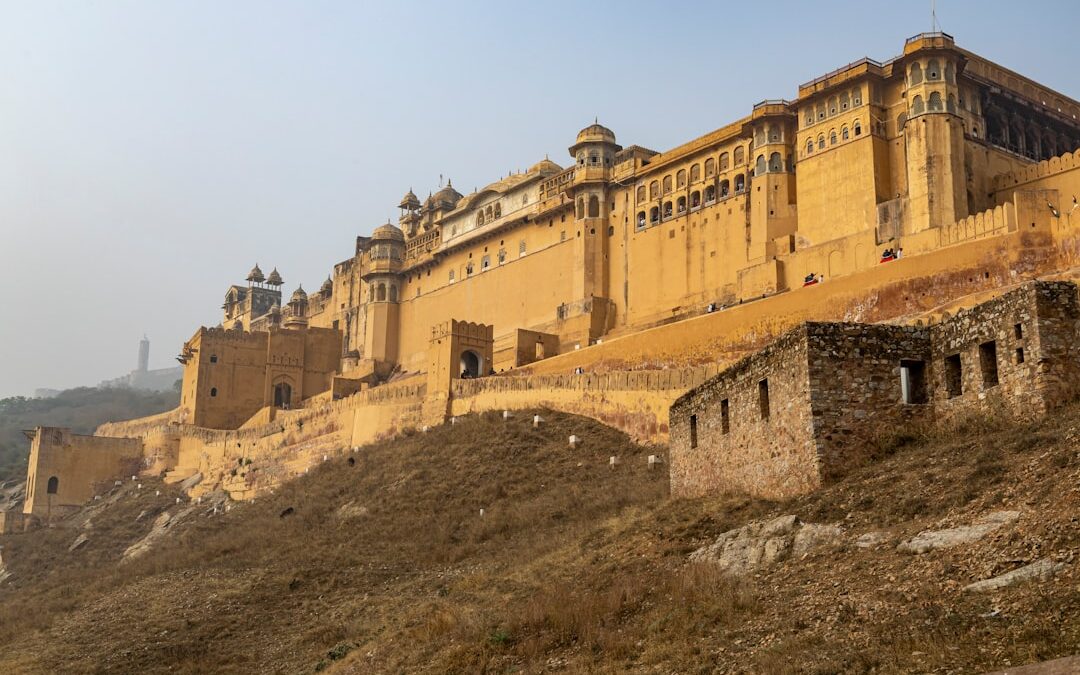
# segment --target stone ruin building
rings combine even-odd
[[[965,413],[1033,419],[1080,394],[1080,299],[1072,282],[1034,282],[931,326],[809,322],[793,330],[762,351],[747,358],[679,398],[670,409],[670,433],[673,493],[694,495],[718,489],[780,498],[808,492],[866,460],[874,442],[919,426],[944,424]]]

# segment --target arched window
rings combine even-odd
[[[838,100],[835,96],[830,98],[828,102],[829,116],[837,115],[838,109]]]
[[[818,121],[824,120],[826,116],[826,110],[824,102],[817,104],[816,108],[817,118]]]
[[[663,217],[666,219],[672,217],[672,204],[671,200],[663,203]]]
[[[455,270],[451,269],[450,271],[449,269],[449,283],[453,283],[455,280]]]
[[[58,476],[53,476],[48,479],[47,484],[47,494],[57,494],[58,488]]]
[[[710,158],[705,161],[704,165],[705,177],[710,178],[714,176],[716,172],[716,164],[714,159]]]
[[[210,390],[210,396],[212,397],[216,397],[217,395],[217,388],[213,386]]]
[[[599,154],[595,151],[589,153],[589,163],[592,165],[596,165],[600,164]]]
[[[853,125],[854,135],[856,136],[860,136],[861,134],[861,124],[859,121],[855,121]]]
[[[376,294],[376,301],[386,301],[386,285],[382,283],[377,285]]]
[[[691,193],[690,200],[690,205],[691,209],[700,207],[701,203],[701,193],[695,190]]]
[[[666,194],[672,192],[672,177],[669,175],[663,178],[663,193]]]
[[[484,223],[484,214],[482,210],[477,214],[476,221],[476,225],[481,227]]]
[[[659,195],[659,182],[654,180],[650,183],[649,188],[649,195],[650,199],[656,199]]]
[[[493,207],[490,205],[488,205],[486,209],[486,216],[487,220],[490,220],[494,218]]]
[[[852,91],[853,107],[857,107],[861,105],[862,102],[861,97],[861,89],[855,89]]]
[[[814,121],[813,114],[813,110],[808,110],[805,118],[805,122],[804,127],[808,127],[812,125]]]
[[[646,225],[646,214],[643,210],[637,213],[637,219],[636,221],[638,229],[643,229]]]
[[[375,290],[376,290],[374,285],[370,286],[369,287],[369,301],[374,303],[375,299]]]
[[[686,177],[687,175],[685,170],[679,170],[676,175],[676,185],[678,188],[682,188],[686,186]]]
[[[519,257],[526,255],[527,251],[526,241],[523,238],[519,243]]]
[[[466,264],[465,271],[467,276],[469,276],[473,274],[474,270],[474,266],[472,261],[470,261]]]
[[[755,130],[754,141],[755,148],[756,147],[766,144],[766,133],[764,128],[760,127]]]
[[[641,203],[646,201],[646,189],[644,185],[637,187],[636,199],[637,203]]]
[[[909,75],[910,85],[920,84],[923,80],[922,70],[920,64],[917,62],[913,62],[909,71]]]
[[[923,100],[921,96],[915,96],[912,102],[912,114],[917,115],[923,113],[925,109]]]
[[[588,207],[588,217],[595,218],[600,216],[600,207],[599,198],[595,195],[589,196]]]
[[[930,94],[928,105],[928,111],[941,111],[944,109],[940,92],[935,91]]]
[[[779,152],[775,152],[770,155],[769,162],[769,172],[783,172],[783,162],[781,154]]]
[[[830,129],[829,134],[829,144],[834,146],[837,142],[837,135],[835,129]]]
[[[677,213],[684,213],[686,210],[686,199],[683,195],[677,198],[676,205]]]
[[[745,149],[741,146],[735,148],[733,152],[733,165],[738,166],[742,165],[745,161]]]
[[[907,120],[907,113],[900,113],[896,119],[896,134],[902,133]]]
[[[729,169],[729,153],[724,152],[719,155],[719,171],[725,171]]]
[[[278,408],[288,409],[291,405],[291,385],[287,382],[279,382],[274,385],[274,406]]]
[[[506,261],[506,253],[505,249],[500,249],[497,254],[497,260],[500,265]]]
[[[693,183],[699,181],[701,178],[701,174],[700,172],[701,168],[699,164],[695,164],[691,166],[690,173],[690,182]]]
[[[486,271],[490,266],[490,255],[483,255],[481,259],[481,272]]]
[[[847,126],[845,126],[841,128],[841,133],[840,133],[842,141],[843,140],[849,140],[849,130]]]
[[[769,125],[769,143],[775,143],[780,142],[781,138],[781,131],[779,127],[775,125]]]
[[[576,204],[576,218],[581,219],[585,217],[585,204],[584,197],[578,197]]]
[[[765,173],[766,169],[766,161],[764,155],[759,155],[756,160],[755,163],[754,175],[761,175]]]
[[[708,203],[714,202],[716,199],[716,191],[715,186],[711,185],[707,185],[705,189],[704,194],[705,202]]]
[[[817,144],[819,150],[823,150],[825,147],[825,138],[823,134],[819,134]]]
[[[740,173],[735,176],[735,192],[740,193],[744,191],[745,187],[745,175]]]
[[[392,284],[389,287],[389,302],[398,302],[398,290],[396,285]]]
[[[933,81],[941,79],[941,72],[939,62],[935,59],[930,59],[927,64],[926,75],[928,81]]]
[[[812,138],[807,138],[806,154],[812,154],[814,147],[814,143]]]
[[[524,206],[528,204],[529,198],[528,194],[524,194],[522,198],[522,205]]]
[[[501,203],[496,203],[494,206],[494,218],[500,218],[502,214],[501,205]]]
[[[850,106],[850,96],[848,92],[844,92],[840,97],[840,111],[846,111]]]
[[[730,192],[730,185],[729,180],[725,179],[720,181],[720,198],[725,198],[729,196]]]
[[[650,209],[650,224],[656,224],[659,220],[659,208],[655,206]]]

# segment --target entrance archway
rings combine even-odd
[[[460,375],[462,379],[476,378],[482,376],[483,372],[483,358],[478,354],[471,350],[466,350],[462,352],[460,360]]]
[[[282,382],[274,385],[274,406],[283,409],[289,409],[291,406],[291,385],[286,382]]]

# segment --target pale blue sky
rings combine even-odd
[[[410,185],[423,198],[444,174],[464,193],[548,155],[564,166],[576,131],[597,116],[622,142],[664,150],[741,117],[760,99],[794,97],[799,84],[863,56],[884,60],[900,53],[905,37],[930,29],[930,1],[858,2],[459,2],[81,1],[0,2],[0,289],[0,396],[97,382],[134,368],[140,335],[151,336],[151,367],[165,367],[200,324],[217,324],[224,291],[258,261],[265,271],[278,265],[290,293],[298,282],[316,289],[334,263],[350,256],[356,237],[396,214],[395,204]],[[1080,98],[1080,4],[1073,2],[939,2],[938,18],[959,44],[1073,97]]]

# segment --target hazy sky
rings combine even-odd
[[[930,2],[558,2],[453,2],[89,1],[0,1],[0,365],[0,396],[95,383],[133,369],[142,333],[151,338],[151,368],[175,365],[174,356],[199,325],[217,325],[225,290],[258,262],[266,273],[276,264],[290,293],[299,281],[315,290],[336,262],[351,256],[355,238],[396,214],[396,203],[410,185],[423,199],[445,175],[464,193],[549,156],[564,166],[576,132],[595,117],[615,131],[620,142],[664,150],[746,115],[757,100],[796,96],[797,85],[866,55],[882,61],[900,53],[905,37],[930,29]],[[963,46],[1075,98],[1080,98],[1080,4],[1073,2],[958,2],[938,0],[940,26]]]

